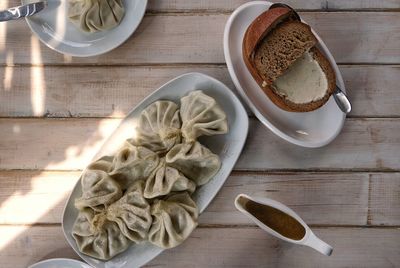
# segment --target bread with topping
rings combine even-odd
[[[243,59],[251,74],[261,88],[274,104],[287,111],[296,112],[306,112],[314,110],[326,103],[334,90],[336,82],[335,73],[330,63],[316,46],[318,42],[309,25],[297,20],[291,9],[280,7],[265,11],[252,22],[245,34],[242,47]]]

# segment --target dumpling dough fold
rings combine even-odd
[[[85,208],[84,210],[80,211],[72,229],[72,234],[80,252],[92,257],[103,260],[108,260],[127,249],[131,242],[126,236],[124,236],[117,224],[117,223],[107,220],[105,213],[97,213],[89,208]]]
[[[180,113],[182,121],[182,135],[186,142],[193,142],[199,137],[204,135],[208,136],[220,134],[224,134],[228,132],[228,125],[225,113],[213,98],[205,94],[200,90],[192,92],[188,95],[181,98],[181,102]]]
[[[167,249],[168,248],[172,248],[177,246],[185,240],[197,226],[198,210],[196,203],[192,200],[187,192],[172,195],[163,200],[157,200],[152,204],[151,213],[154,219],[149,234],[149,241],[159,247]]]
[[[123,0],[69,0],[68,15],[69,19],[82,30],[86,32],[93,32],[109,30],[119,25],[123,18],[125,13],[125,9],[124,7]]]
[[[111,178],[105,171],[99,170],[91,170],[89,169],[84,172],[81,179],[82,191],[82,197],[75,199],[75,207],[80,210],[84,208],[89,207],[97,211],[101,211],[109,205],[119,199],[122,195],[122,191],[118,183]]]
[[[100,170],[106,172],[110,172],[110,171],[112,167],[113,157],[111,156],[103,156],[97,160],[89,164],[89,165],[87,168],[87,170]]]
[[[127,189],[134,181],[138,180],[147,179],[152,173],[158,165],[159,161],[158,155],[150,150],[144,147],[139,146],[135,146],[129,143],[130,142],[125,142],[124,146],[118,151],[113,160],[111,170],[109,173],[111,177],[115,179],[123,190]]]
[[[221,164],[219,157],[197,141],[192,143],[185,143],[176,145],[167,153],[166,158],[166,163],[171,166],[174,167],[196,183],[197,187],[206,183],[217,173],[220,168]]]
[[[146,181],[144,193],[144,198],[151,199],[160,196],[166,195],[172,192],[189,191],[187,192],[191,193],[195,192],[196,184],[184,176],[183,174],[173,167],[166,165],[164,157],[155,171]]]
[[[143,196],[144,185],[144,181],[140,180],[133,183],[133,185],[128,188],[123,196],[116,202],[110,205],[106,212],[108,220],[116,222],[122,233],[132,241],[138,243],[147,239],[147,234],[152,222],[152,218],[150,212],[150,206]]]
[[[133,144],[143,146],[157,153],[165,153],[176,144],[180,143],[181,139],[180,129],[181,125],[178,106],[174,102],[168,101],[157,101],[145,108],[142,112],[139,119],[136,138],[131,140]]]

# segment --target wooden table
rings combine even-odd
[[[148,266],[187,267],[229,267],[236,266],[259,267],[400,267],[400,11],[400,0],[339,0],[335,1],[315,0],[289,0],[288,3],[301,10],[301,14],[323,38],[339,64],[354,107],[340,136],[328,146],[318,149],[305,149],[287,143],[273,134],[252,116],[247,144],[233,172],[218,195],[200,219],[200,226],[182,246],[167,251],[151,262]],[[63,236],[60,221],[64,204],[82,169],[129,110],[160,85],[179,74],[192,71],[203,72],[219,79],[234,89],[224,62],[222,39],[224,26],[230,12],[246,0],[150,0],[148,11],[138,30],[124,45],[103,56],[80,59],[61,55],[44,46],[32,35],[24,21],[0,24],[0,209],[0,267],[24,267],[43,259],[58,257],[77,258]],[[293,246],[267,235],[234,209],[233,200],[238,193],[265,196],[281,201],[294,209],[312,226],[316,234],[334,246],[334,254],[328,258],[308,248]],[[16,5],[18,0],[1,0],[0,8]]]

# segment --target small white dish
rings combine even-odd
[[[238,91],[258,119],[274,133],[280,137],[294,144],[305,147],[321,147],[331,142],[340,132],[343,126],[346,115],[340,111],[332,96],[327,103],[322,107],[314,111],[305,113],[296,113],[284,111],[275,105],[265,94],[260,88],[252,77],[245,64],[242,55],[242,43],[244,34],[251,22],[264,11],[268,10],[272,3],[265,1],[251,1],[241,6],[234,11],[226,23],[224,34],[224,52],[227,65],[230,75]],[[313,32],[319,42],[318,46],[325,55],[332,65],[336,74],[336,83],[345,93],[345,87],[342,76],[334,59],[326,46],[317,33]]]
[[[201,89],[208,95],[214,98],[227,114],[229,129],[228,134],[200,138],[200,141],[204,144],[220,157],[222,164],[221,168],[215,176],[206,184],[197,189],[192,197],[198,206],[200,213],[204,211],[220,189],[232,170],[242,150],[247,136],[249,123],[247,113],[239,100],[232,92],[229,88],[219,81],[203,74],[197,73],[189,73],[180,76],[168,82],[155,91],[134,108],[121,123],[111,136],[107,140],[94,158],[94,160],[104,155],[110,155],[114,154],[127,138],[131,138],[135,130],[135,126],[138,118],[142,110],[152,103],[161,99],[174,101],[179,104],[180,98],[195,90]],[[98,268],[115,267],[141,267],[159,254],[164,250],[149,243],[145,243],[131,246],[124,252],[107,261],[101,261],[90,257],[79,252],[74,239],[71,234],[72,228],[78,212],[74,205],[74,200],[81,195],[81,185],[79,180],[75,186],[68,200],[63,214],[62,225],[65,236],[71,246],[81,258],[91,265]]]
[[[92,267],[80,261],[72,259],[60,258],[56,258],[54,259],[50,259],[39,262],[28,267],[29,268],[92,268]]]
[[[144,16],[148,0],[124,0],[125,8],[125,14],[120,24],[116,27],[108,31],[93,33],[87,33],[83,32],[68,20],[68,0],[48,0],[48,6],[42,11],[31,17],[26,17],[26,20],[32,32],[36,34],[41,41],[49,47],[63,54],[79,57],[86,57],[98,55],[105,53],[119,46],[129,38],[137,28]],[[35,2],[38,0],[22,0],[22,4]]]
[[[271,199],[258,197],[251,197],[247,195],[243,194],[239,194],[235,200],[235,207],[241,212],[253,221],[262,229],[272,235],[287,242],[293,243],[295,244],[308,246],[325,255],[328,256],[332,255],[333,249],[331,246],[320,239],[315,235],[304,221],[292,210],[290,208],[279,202]],[[304,227],[305,233],[301,240],[294,240],[286,237],[277,232],[266,225],[256,217],[247,211],[242,201],[246,201],[246,199],[262,205],[265,205],[277,209],[290,216],[300,223]]]

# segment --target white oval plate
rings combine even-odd
[[[29,268],[91,268],[90,266],[85,263],[76,260],[70,259],[61,258],[57,258],[55,259],[50,259],[39,262],[28,267]]]
[[[229,88],[219,81],[203,74],[197,73],[189,73],[180,76],[170,81],[161,87],[145,99],[133,109],[121,123],[115,131],[107,140],[94,158],[94,160],[104,155],[113,155],[126,139],[132,137],[137,120],[142,110],[152,103],[161,99],[174,101],[179,104],[179,99],[194,90],[201,89],[208,95],[213,96],[226,113],[228,118],[229,130],[228,134],[200,138],[201,142],[204,144],[220,157],[222,164],[221,168],[215,176],[206,184],[197,189],[193,196],[194,200],[197,204],[201,214],[205,209],[215,196],[229,175],[241,152],[247,136],[249,123],[247,114],[242,104]],[[124,252],[105,262],[90,257],[80,253],[71,234],[72,228],[78,212],[74,205],[74,200],[81,195],[81,185],[79,180],[75,186],[67,202],[64,212],[62,221],[64,234],[70,245],[80,256],[84,260],[91,265],[98,268],[115,267],[139,267],[147,263],[164,250],[147,242],[139,245],[133,245]]]
[[[120,24],[116,27],[108,31],[93,33],[85,33],[75,26],[68,18],[68,0],[48,0],[48,6],[42,11],[31,17],[27,17],[26,20],[30,28],[38,37],[41,41],[49,47],[63,54],[80,57],[86,57],[98,55],[105,53],[119,46],[129,38],[137,28],[143,18],[146,8],[148,0],[124,0],[125,8],[125,14]],[[22,4],[35,2],[38,0],[22,0]]]
[[[225,27],[224,38],[224,53],[230,75],[235,85],[242,97],[259,120],[273,132],[280,137],[294,144],[305,147],[321,147],[332,141],[340,132],[343,126],[346,115],[339,110],[332,96],[324,106],[314,111],[305,113],[299,113],[287,112],[281,109],[271,102],[255,81],[248,70],[243,60],[242,53],[242,42],[244,34],[251,22],[264,11],[268,10],[272,3],[265,1],[253,1],[243,5],[236,9],[230,17]],[[337,77],[336,82],[343,91],[345,91],[343,79],[334,59],[326,46],[317,33],[313,31],[319,42],[318,46],[327,57],[333,67]]]

